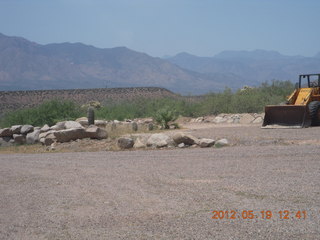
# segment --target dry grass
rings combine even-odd
[[[41,144],[35,144],[31,145],[17,145],[4,147],[0,147],[0,154],[7,154],[24,153],[41,153],[48,152],[46,146],[42,146]]]

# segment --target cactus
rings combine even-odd
[[[155,128],[154,127],[153,123],[149,123],[148,126],[148,130],[151,131]]]
[[[89,107],[87,113],[88,123],[89,127],[90,125],[94,125],[95,117],[94,113],[94,109],[93,107]]]
[[[132,129],[133,131],[137,131],[138,129],[138,124],[136,122],[132,122]]]

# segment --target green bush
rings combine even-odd
[[[8,127],[14,125],[30,124],[34,126],[43,126],[44,124],[53,125],[58,121],[67,120],[72,120],[77,118],[81,116],[82,112],[79,106],[78,106],[72,102],[68,101],[64,101],[52,100],[44,103],[36,107],[32,108],[22,109],[7,113],[1,120],[0,123],[1,127]]]
[[[159,124],[161,125],[162,129],[169,129],[169,127],[168,123],[177,119],[177,115],[175,111],[167,107],[165,107],[163,108],[158,110],[154,116],[153,116],[155,121]]]

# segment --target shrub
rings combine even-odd
[[[4,115],[0,123],[1,127],[8,127],[13,125],[17,125],[30,124],[34,126],[41,126],[45,124],[52,125],[59,121],[66,120],[72,120],[81,117],[82,113],[79,107],[75,104],[69,101],[64,101],[52,100],[44,103],[36,107],[18,110],[10,112]]]
[[[155,121],[161,125],[162,129],[169,129],[169,125],[168,123],[177,119],[177,115],[176,115],[175,111],[171,110],[167,107],[165,107],[163,108],[158,110],[154,116]]]

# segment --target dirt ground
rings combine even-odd
[[[80,152],[24,154],[0,154],[0,239],[168,239],[319,239],[320,233],[320,127],[304,129],[260,129],[261,126],[197,124],[187,124],[184,130],[198,137],[218,138],[227,138],[231,145],[223,148],[201,148],[154,150]]]

